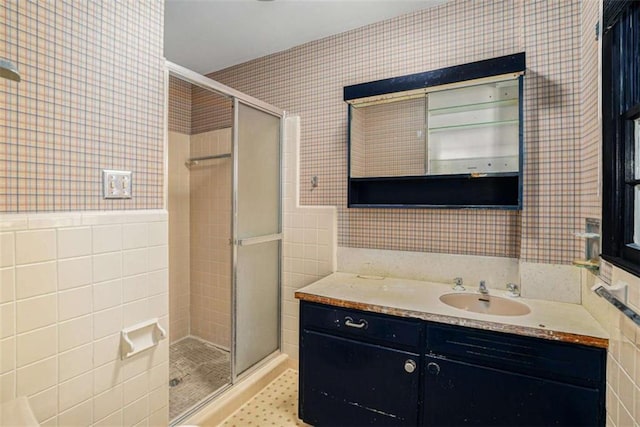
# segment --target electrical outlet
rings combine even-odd
[[[102,174],[103,186],[103,197],[106,199],[128,199],[132,198],[132,171],[103,170]]]

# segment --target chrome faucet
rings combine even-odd
[[[479,292],[484,295],[488,295],[489,293],[489,291],[486,286],[486,282],[483,280],[481,280],[479,284]]]
[[[453,290],[460,291],[464,291],[465,289],[463,285],[463,280],[461,277],[458,277],[454,278],[454,283]]]
[[[520,291],[518,285],[514,283],[508,283],[507,285],[508,295],[512,297],[519,297],[520,295]]]

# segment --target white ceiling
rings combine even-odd
[[[164,54],[168,60],[203,74],[212,72],[302,44],[414,11],[431,7],[445,2],[446,0],[282,0],[269,1],[248,0],[165,0]]]

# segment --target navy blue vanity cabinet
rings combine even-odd
[[[605,374],[606,350],[598,348],[528,337],[443,325],[428,324],[427,329],[427,353],[425,357],[425,370],[423,418],[425,424],[431,426],[605,426]]]
[[[315,426],[385,425],[390,426],[414,426],[418,423],[420,395],[420,349],[423,327],[419,321],[315,304],[301,301],[299,416],[302,420]]]

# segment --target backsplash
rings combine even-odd
[[[27,212],[128,209],[154,209],[163,207],[164,75],[163,40],[163,1],[30,1],[7,0],[0,2],[1,32],[0,55],[16,62],[23,79],[19,84],[0,78],[0,212]],[[133,198],[129,200],[103,200],[101,196],[101,169],[121,169],[133,171]]]
[[[395,250],[513,257],[532,262],[566,264],[580,256],[584,242],[572,235],[585,227],[580,202],[583,189],[580,164],[583,154],[580,125],[581,78],[590,76],[581,71],[581,9],[585,1],[485,1],[455,0],[439,6],[371,25],[307,44],[210,74],[212,78],[300,116],[301,120],[301,175],[300,202],[306,205],[332,205],[338,208],[339,246]],[[342,99],[342,86],[425,71],[522,51],[527,53],[524,102],[525,130],[524,211],[397,209],[346,209],[347,106]],[[320,185],[312,191],[308,183],[316,174]]]

